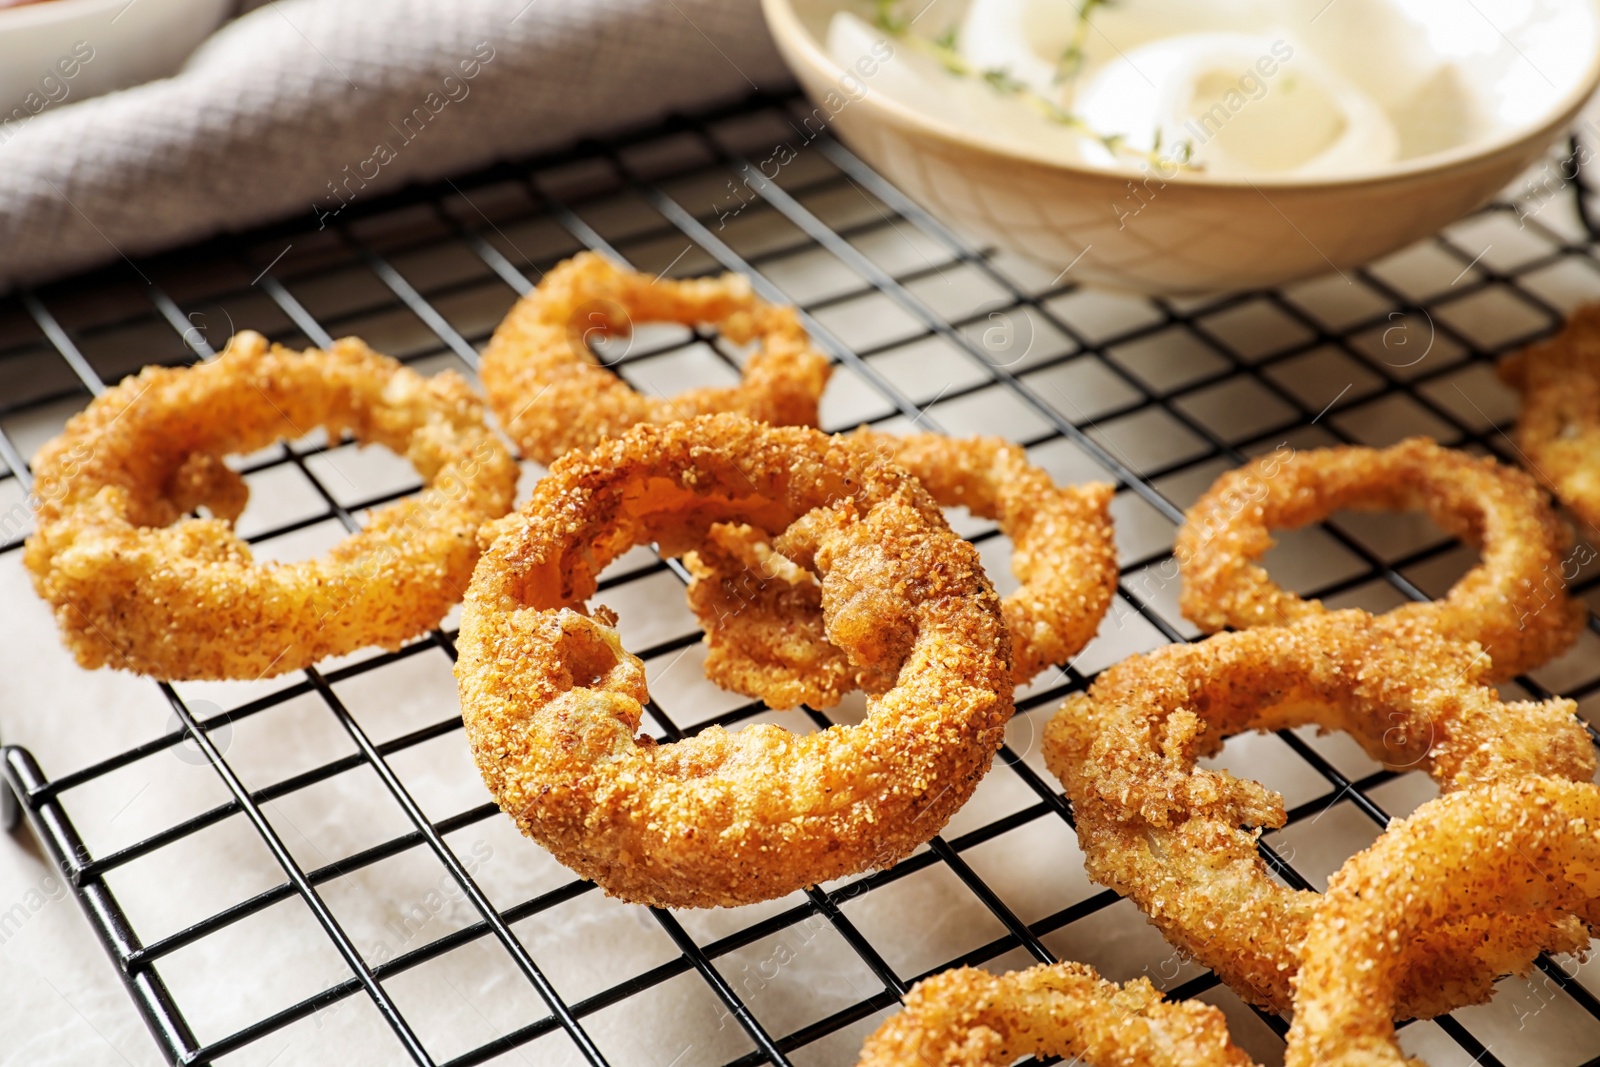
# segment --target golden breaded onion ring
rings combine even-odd
[[[1371,847],[1349,860],[1333,877],[1311,920],[1305,940],[1285,1058],[1286,1067],[1423,1067],[1400,1052],[1393,1021],[1405,1015],[1396,994],[1417,957],[1428,955],[1430,930],[1441,923],[1502,922],[1509,916],[1535,916],[1552,912],[1593,913],[1600,890],[1600,790],[1593,784],[1534,778],[1480,787],[1430,801],[1391,825]]]
[[[900,436],[860,429],[850,437],[884,463],[899,464],[916,477],[941,507],[965,507],[975,516],[994,520],[1013,543],[1012,568],[1021,586],[1003,599],[1002,606],[1012,640],[1014,683],[1024,686],[1050,665],[1066,663],[1093,638],[1116,590],[1118,571],[1109,506],[1115,487],[1100,483],[1060,488],[1016,446],[996,437],[955,438],[929,433]],[[692,576],[687,600],[706,632],[706,675],[722,686],[782,708],[804,703],[816,708],[831,707],[856,684],[845,656],[823,640],[814,578],[775,555],[760,530],[747,527],[713,529],[707,544],[684,557]]]
[[[1183,584],[1180,603],[1184,616],[1206,632],[1280,624],[1325,613],[1325,606],[1281,589],[1257,562],[1273,545],[1271,529],[1298,529],[1346,508],[1398,511],[1422,508],[1444,530],[1481,550],[1483,560],[1456,583],[1442,600],[1408,604],[1383,615],[1404,629],[1421,624],[1455,640],[1477,642],[1493,662],[1492,679],[1505,680],[1542,665],[1570,648],[1587,619],[1587,608],[1566,593],[1572,535],[1533,480],[1519,470],[1417,437],[1385,449],[1340,447],[1264,457],[1221,476],[1188,512],[1174,544]]]
[[[1009,643],[998,601],[972,547],[952,532],[922,486],[898,467],[876,464],[855,443],[807,429],[772,427],[721,414],[660,427],[647,424],[555,463],[522,512],[498,522],[464,604],[456,670],[467,734],[486,784],[523,832],[612,895],[657,906],[730,906],[773,898],[825,880],[892,864],[937,833],[989,768],[1012,710]],[[714,726],[684,740],[658,746],[638,733],[647,693],[642,663],[623,649],[608,612],[585,612],[601,569],[630,547],[655,542],[663,555],[681,554],[722,522],[747,522],[783,532],[776,542],[785,555],[819,576],[828,638],[862,671],[887,683],[861,724],[800,736],[773,725],[752,725],[734,734]]]
[[[1066,785],[1090,877],[1132,898],[1169,941],[1213,970],[1243,998],[1267,1008],[1288,1010],[1297,948],[1317,901],[1316,893],[1288,889],[1272,879],[1256,847],[1261,828],[1284,826],[1283,799],[1260,784],[1196,766],[1199,758],[1217,754],[1228,737],[1247,731],[1287,729],[1311,723],[1348,733],[1372,758],[1392,767],[1427,771],[1442,791],[1536,775],[1587,781],[1596,771],[1595,751],[1569,699],[1506,704],[1483,681],[1487,666],[1473,645],[1460,645],[1420,630],[1401,643],[1366,612],[1342,610],[1294,624],[1221,634],[1198,643],[1164,647],[1102,671],[1088,692],[1071,698],[1045,729],[1043,752],[1047,765]],[[1420,967],[1401,984],[1399,1003],[1405,1016],[1427,1017],[1488,998],[1494,976],[1527,968],[1540,948],[1569,951],[1588,943],[1582,927],[1549,918],[1482,931],[1442,931],[1434,968]]]
[[[1514,438],[1524,465],[1586,525],[1591,537],[1600,525],[1600,302],[1575,309],[1561,333],[1502,360],[1498,367],[1500,378],[1520,392],[1522,401]]]
[[[793,308],[770,305],[754,296],[748,278],[733,274],[707,279],[672,280],[628,270],[593,252],[582,252],[548,271],[535,289],[520,299],[497,328],[482,355],[480,375],[493,410],[507,432],[529,457],[546,466],[571,449],[587,449],[640,423],[663,424],[705,414],[731,412],[776,425],[816,425],[818,402],[831,370],[828,360],[814,349]],[[743,380],[738,386],[697,388],[668,398],[641,395],[620,377],[595,363],[589,339],[629,333],[635,324],[650,321],[713,326],[736,345],[759,340],[760,347],[743,366]]]
[[[478,554],[477,529],[511,507],[518,472],[512,457],[487,428],[480,403],[459,375],[447,372],[428,379],[352,339],[339,340],[327,351],[292,352],[245,330],[213,361],[186,368],[149,367],[98,397],[35,457],[37,530],[27,541],[24,558],[39,594],[53,606],[64,641],[85,668],[109,665],[167,679],[251,679],[302,668],[374,644],[392,649],[438,624],[466,587]],[[302,436],[319,426],[335,441],[345,432],[405,455],[425,481],[420,494],[374,511],[365,527],[318,560],[259,564],[231,528],[248,495],[243,481],[221,458]],[[183,517],[202,503],[213,511],[211,519]]]
[[[1035,967],[998,976],[973,968],[952,969],[920,982],[907,993],[904,1010],[886,1020],[864,1045],[857,1067],[1006,1067],[1026,1055],[1062,1057],[1094,1067],[1254,1067],[1249,1056],[1232,1043],[1222,1011],[1199,1001],[1166,1002],[1146,978],[1120,986],[1104,980],[1089,966],[1069,962]]]
[[[772,708],[790,708],[805,704],[818,709],[835,706],[844,694],[858,687],[856,673],[847,654],[827,641],[819,580],[810,572],[775,551],[768,533],[748,524],[723,523],[712,526],[702,543],[682,558],[691,578],[686,591],[687,603],[705,631],[705,676],[723,688],[762,700]]]

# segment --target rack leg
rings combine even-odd
[[[18,798],[6,775],[0,770],[0,830],[11,833],[21,824],[21,806]],[[0,755],[0,768],[4,766],[3,755]],[[4,748],[0,748],[2,754]]]

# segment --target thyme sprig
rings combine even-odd
[[[1055,80],[1058,84],[1072,79],[1081,71],[1086,59],[1086,51],[1092,16],[1097,9],[1111,6],[1116,0],[1079,0],[1078,13],[1072,36],[1056,63]]]
[[[956,28],[952,26],[932,39],[912,32],[911,21],[901,11],[901,0],[875,0],[874,23],[878,28],[932,58],[951,76],[981,80],[999,94],[1010,97],[1052,122],[1069,128],[1095,141],[1112,154],[1140,159],[1154,166],[1190,167],[1193,147],[1188,141],[1178,141],[1170,155],[1162,155],[1160,133],[1158,129],[1152,149],[1147,151],[1128,145],[1123,134],[1105,134],[1095,129],[1081,116],[1036,91],[1006,68],[977,68],[959,52]],[[1084,0],[1079,11],[1079,30],[1087,26],[1087,12],[1113,0]],[[1072,54],[1074,46],[1069,45],[1067,53]]]

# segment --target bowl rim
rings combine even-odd
[[[128,8],[135,6],[140,0],[55,0],[42,0],[13,7],[0,8],[0,36],[9,31],[61,23],[68,23],[80,18],[94,16],[119,7]]]
[[[1588,65],[1578,83],[1537,119],[1486,139],[1418,157],[1368,172],[1327,176],[1220,176],[1178,169],[1175,174],[1129,165],[1103,166],[1072,161],[997,140],[930,116],[881,93],[852,98],[850,107],[866,105],[894,124],[937,139],[950,146],[1039,167],[1090,177],[1102,176],[1120,181],[1146,179],[1155,173],[1164,183],[1239,191],[1286,190],[1321,190],[1385,184],[1469,169],[1502,155],[1525,151],[1534,143],[1546,144],[1556,131],[1569,124],[1600,86],[1600,36],[1598,32]],[[805,62],[835,84],[846,74],[802,23],[792,0],[760,0],[769,30],[782,51]],[[1596,22],[1600,27],[1600,0],[1584,0]]]

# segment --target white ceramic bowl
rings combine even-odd
[[[192,51],[220,24],[234,7],[234,0],[48,0],[0,10],[0,116],[15,122],[28,122],[34,115],[63,104],[173,74]]]
[[[907,193],[958,229],[1061,270],[1071,265],[1071,278],[1148,293],[1191,293],[1261,287],[1368,262],[1436,231],[1495,196],[1561,137],[1600,81],[1600,0],[1435,0],[1407,5],[1435,32],[1459,36],[1469,30],[1478,52],[1459,59],[1465,83],[1475,86],[1496,120],[1469,142],[1349,176],[1232,178],[1180,170],[1162,183],[1135,166],[1103,167],[1077,162],[909,105],[837,65],[824,48],[829,20],[842,6],[865,15],[871,8],[861,0],[763,0],[767,21],[780,49],[831,130]],[[1341,20],[1355,47],[1381,53],[1383,41],[1363,42],[1353,12],[1336,7],[1302,31],[1323,32]],[[965,0],[934,0],[942,6],[959,14]],[[1132,11],[1142,0],[1124,0],[1113,11]],[[1357,7],[1373,0],[1332,0]]]

